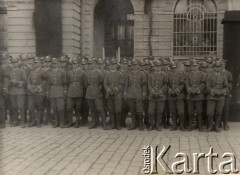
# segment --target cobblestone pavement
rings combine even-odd
[[[53,175],[57,174],[64,175],[81,175],[85,174],[90,175],[95,175],[99,174],[104,175],[113,174],[120,175],[125,174],[129,175],[142,174],[143,156],[143,146],[147,145],[172,146],[170,150],[164,158],[167,162],[176,161],[175,154],[180,151],[185,153],[190,156],[195,152],[209,153],[209,147],[214,147],[214,152],[219,153],[220,157],[215,163],[223,161],[221,157],[224,152],[230,152],[234,154],[239,162],[240,160],[240,123],[230,123],[231,130],[228,132],[223,131],[220,133],[199,133],[198,131],[186,132],[164,130],[160,132],[154,131],[147,131],[141,132],[137,130],[129,131],[125,129],[118,131],[117,130],[105,131],[100,128],[90,130],[85,127],[77,129],[73,128],[65,129],[58,128],[54,129],[49,126],[44,126],[40,129],[34,128],[28,128],[22,129],[19,127],[10,128],[9,125],[6,129],[0,130],[0,154],[0,175],[10,175],[14,174],[21,175]],[[207,174],[207,166],[205,160],[200,160],[200,174]],[[158,166],[159,174],[165,174],[162,169]],[[240,170],[240,165],[237,161],[237,166]],[[218,163],[213,166],[217,167]]]

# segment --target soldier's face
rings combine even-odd
[[[216,72],[220,72],[222,69],[222,67],[214,67],[214,69]]]
[[[52,68],[55,69],[59,66],[56,64],[52,64]]]

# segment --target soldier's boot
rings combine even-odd
[[[202,115],[200,114],[201,115],[197,115],[198,125],[199,132],[203,132],[203,128],[202,127],[203,123],[202,119]]]
[[[72,112],[68,112],[68,116],[67,114],[68,118],[68,125],[67,123],[66,128],[68,128],[72,126],[73,124],[73,113]]]
[[[180,129],[181,131],[185,131],[184,125],[185,119],[183,115],[179,115],[180,125]]]
[[[106,119],[106,115],[104,111],[102,111],[100,112],[101,124],[104,130],[105,130],[109,129],[107,127]],[[99,119],[98,118],[98,120],[99,120]],[[115,124],[115,121],[114,122]]]
[[[172,115],[172,120],[173,124],[170,130],[173,131],[177,130],[177,120],[176,115]]]
[[[213,120],[213,116],[208,116],[208,127],[206,131],[207,132],[211,132],[212,131],[214,127]]]
[[[37,119],[37,128],[40,128],[41,126],[41,124],[43,116],[43,110],[41,110],[38,112]]]
[[[154,116],[152,115],[147,116],[149,117],[149,126],[147,130],[148,131],[150,131],[154,129]]]
[[[74,127],[75,128],[79,128],[81,126],[79,125],[83,126],[80,124],[80,112],[76,112],[76,121]]]
[[[157,117],[157,121],[156,125],[157,131],[161,131],[162,127],[161,129],[162,121],[162,114],[158,114]]]
[[[221,132],[220,131],[219,125],[221,120],[221,115],[216,115],[215,131],[217,132]]]
[[[141,114],[140,114],[138,115],[139,119],[139,130],[142,131],[144,130],[143,115]]]
[[[54,121],[53,128],[55,128],[59,126],[59,118],[58,113],[54,111],[53,113]]]
[[[223,122],[223,127],[225,131],[228,131],[230,128],[228,124],[228,121],[229,115],[227,111],[224,115]]]
[[[25,111],[24,110],[20,110],[21,124],[21,128],[25,128],[25,118],[26,120],[25,115]]]
[[[30,116],[28,123],[28,127],[31,127],[36,125],[35,112],[31,110],[29,112],[29,118]]]
[[[116,124],[114,112],[113,114],[112,112],[108,115],[110,115],[110,122],[111,122],[109,127],[108,128],[108,129],[112,130],[110,129],[114,129]]]
[[[0,115],[1,119],[1,124],[0,128],[5,128],[5,121],[6,123],[5,118],[5,109],[0,109],[0,113],[1,117]]]
[[[130,126],[126,129],[130,130],[134,130],[136,127],[136,115],[132,114],[131,115],[132,122],[131,126]]]
[[[13,118],[11,127],[13,127],[18,126],[19,122],[18,117],[18,110],[17,109],[13,109],[12,112],[12,116]]]
[[[189,116],[189,125],[188,130],[189,132],[192,131],[193,127],[193,115],[191,114],[187,115]]]
[[[116,113],[116,126],[117,130],[121,130],[121,116],[122,118],[121,113]]]
[[[64,118],[65,112],[63,111],[61,112],[59,112],[60,122],[60,127],[62,128],[66,128],[65,121],[65,116]]]

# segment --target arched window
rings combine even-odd
[[[176,56],[198,56],[217,55],[217,16],[215,4],[212,0],[179,0],[175,7],[174,18],[174,24],[173,47],[173,54]]]

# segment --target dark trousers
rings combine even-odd
[[[142,124],[143,120],[143,100],[141,99],[136,99],[130,98],[129,100],[128,98],[128,103],[130,114],[131,112],[132,122],[135,127],[137,123],[137,117],[138,115],[139,123],[140,124]]]
[[[83,100],[83,98],[81,97],[71,98],[73,97],[68,97],[67,100],[67,107],[69,122],[72,122],[72,118],[73,112],[75,109],[76,116],[76,120],[78,123],[80,119],[80,115],[82,114],[80,114],[82,106]]]
[[[104,126],[106,122],[106,116],[103,104],[103,99],[101,98],[97,98],[99,99],[89,99],[87,100],[89,109],[91,113],[93,123],[97,123],[99,121],[99,117],[103,120],[101,121]]]
[[[228,97],[226,97],[224,103],[223,111],[222,114],[223,114],[222,121],[225,127],[227,125],[229,118],[229,112],[230,98]]]
[[[196,111],[197,120],[199,125],[202,126],[202,107],[203,101],[196,101],[188,100],[188,118],[189,126],[192,127],[193,122],[193,118]]]
[[[23,123],[25,120],[25,95],[10,95],[10,98],[11,108],[13,121],[18,122],[18,111],[20,112],[20,116]]]
[[[28,98],[28,112],[29,110],[30,121],[35,122],[37,120],[39,122],[41,122],[43,116],[44,104],[44,97],[40,95],[29,95]],[[37,115],[36,113],[37,111]]]
[[[65,107],[64,99],[63,97],[61,98],[50,98],[51,105],[51,109],[54,117],[55,123],[55,124],[57,123],[58,125],[59,121],[60,121],[62,125],[65,121],[64,111]]]
[[[4,100],[3,96],[0,95],[0,121],[1,125],[5,125],[5,118],[6,118],[4,106]]]
[[[165,106],[165,101],[161,101],[149,100],[148,111],[149,121],[150,119],[149,123],[152,125],[155,125],[153,124],[157,123],[157,125],[161,125],[162,121],[162,118]],[[156,119],[155,117],[156,115]]]
[[[172,116],[173,123],[173,127],[176,127],[177,125],[177,118],[179,117],[181,127],[183,127],[185,121],[184,110],[185,109],[184,106],[184,100],[182,99],[178,99],[176,100],[169,100],[169,106],[170,112]]]
[[[218,127],[220,123],[221,118],[224,105],[224,99],[219,99],[221,100],[208,100],[208,106],[207,110],[208,120],[208,124],[211,128],[213,125],[214,120],[217,127]],[[215,120],[214,118],[215,115]]]

